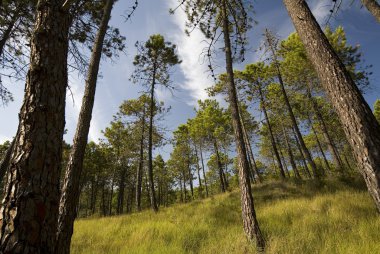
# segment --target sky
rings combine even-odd
[[[120,29],[122,35],[126,37],[126,50],[117,59],[109,60],[103,59],[100,70],[100,76],[98,80],[96,96],[89,136],[89,140],[97,141],[103,137],[101,133],[109,124],[121,103],[125,100],[138,97],[144,90],[140,85],[132,83],[129,79],[134,69],[132,62],[136,52],[134,45],[136,41],[145,41],[153,34],[162,34],[166,40],[176,44],[178,48],[178,53],[182,63],[173,70],[172,80],[177,89],[172,93],[164,89],[157,89],[156,97],[172,108],[162,124],[170,131],[174,131],[179,124],[184,123],[195,115],[194,109],[198,100],[207,98],[206,88],[214,84],[207,70],[207,63],[204,63],[201,53],[206,44],[200,31],[196,30],[189,37],[184,33],[186,17],[183,11],[179,10],[173,15],[169,15],[169,9],[177,6],[179,0],[139,0],[139,5],[131,20],[125,22],[125,14],[135,1],[125,0],[119,0],[115,6],[112,14],[111,25]],[[359,0],[355,0],[352,4],[345,1],[336,15],[329,21],[332,28],[341,25],[345,28],[348,42],[353,45],[359,44],[365,60],[365,65],[372,65],[371,87],[364,96],[371,107],[376,99],[380,97],[380,51],[378,47],[380,39],[380,26],[366,9],[361,6]],[[246,54],[246,61],[235,65],[235,69],[242,69],[244,65],[261,59],[262,54],[258,49],[262,41],[262,35],[265,28],[269,28],[282,38],[286,37],[295,30],[281,0],[254,0],[255,12],[253,16],[258,23],[249,32],[249,49]],[[15,134],[18,123],[18,115],[22,102],[24,90],[24,81],[11,81],[8,89],[13,93],[15,100],[6,106],[0,107],[0,143],[11,139]],[[84,89],[84,78],[73,72],[69,76],[70,93],[68,90],[66,112],[66,125],[67,133],[64,138],[70,144],[74,135]],[[320,24],[324,25],[332,5],[332,0],[309,0],[309,5]],[[223,54],[219,53],[217,57],[220,67],[216,69],[217,73],[223,73]],[[170,153],[170,146],[166,146],[158,152],[166,154]]]

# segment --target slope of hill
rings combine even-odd
[[[334,181],[330,180],[318,183],[310,181],[297,183],[293,182],[272,182],[254,187],[254,194],[259,222],[267,241],[267,253],[380,253],[380,218],[369,196],[360,183],[348,184],[341,181]],[[115,217],[83,219],[76,222],[72,245],[72,254],[141,253],[227,253],[255,253],[254,249],[250,243],[246,241],[242,229],[240,210],[240,198],[237,190],[227,193],[182,205],[177,205],[167,208],[162,208],[158,214],[148,211],[136,214]]]

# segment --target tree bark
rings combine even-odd
[[[154,183],[153,170],[153,156],[152,152],[153,148],[153,127],[154,109],[155,103],[154,96],[154,92],[156,81],[156,65],[154,65],[152,86],[151,87],[150,109],[149,135],[148,150],[148,175],[150,188],[149,189],[151,207],[156,213],[158,210],[157,202],[156,200]]]
[[[308,56],[316,71],[324,89],[327,93],[337,113],[342,124],[347,138],[352,148],[360,171],[366,182],[368,190],[376,205],[378,212],[380,212],[380,125],[376,120],[370,108],[343,64],[333,49],[310,10],[307,4],[304,0],[283,0],[301,39],[305,46]]]
[[[79,116],[77,129],[74,139],[69,161],[66,170],[65,178],[62,190],[59,211],[57,238],[57,254],[66,254],[70,253],[71,237],[73,233],[73,226],[76,215],[75,207],[77,206],[79,195],[79,190],[80,178],[83,166],[83,162],[88,136],[92,116],[92,112],[95,98],[96,87],[100,63],[103,47],[104,39],[108,28],[108,24],[110,19],[114,0],[107,0],[103,12],[102,20],[93,46],[91,59],[87,75],[87,79],[80,113]]]
[[[62,152],[62,142],[65,120],[65,104],[67,81],[68,34],[70,23],[70,16],[68,12],[61,10],[61,0],[40,0],[37,7],[36,20],[31,42],[30,67],[27,77],[23,104],[19,116],[20,121],[7,175],[7,181],[1,214],[1,224],[0,253],[54,253],[57,222],[59,195],[59,181]]]
[[[3,33],[2,37],[0,40],[0,57],[2,56],[4,52],[4,48],[11,35],[11,34],[16,23],[19,18],[19,10],[16,9],[16,11],[13,15],[9,23],[7,28],[6,29]],[[17,8],[19,8],[18,6]]]
[[[197,162],[196,160],[197,173],[198,177],[199,187],[200,196],[203,197],[203,191],[201,178],[200,173],[199,158],[198,154],[198,150],[196,145],[194,142],[194,146],[196,158]]]
[[[271,124],[269,118],[266,108],[265,104],[264,95],[262,89],[261,84],[257,83],[258,88],[259,92],[261,107],[264,113],[264,115],[267,125],[270,136],[271,143],[273,148],[273,152],[274,152],[278,168],[279,168],[281,178],[284,179],[285,179],[285,175],[283,167],[279,154],[276,143],[274,137]]]
[[[137,211],[141,211],[141,201],[142,181],[143,168],[144,154],[144,142],[145,122],[145,106],[144,109],[142,119],[142,130],[140,142],[140,153],[139,164],[137,169],[136,178],[136,209]]]
[[[187,156],[188,156],[187,160],[188,166],[187,164],[188,169],[189,179],[190,188],[192,197],[193,200],[194,198],[193,181],[193,176],[191,170],[191,165],[190,150],[191,152],[190,144],[188,144],[188,146],[189,152]]]
[[[248,170],[249,170],[249,165],[247,160],[246,151],[240,118],[236,88],[234,80],[233,63],[232,57],[230,36],[228,15],[227,12],[227,0],[223,0],[221,8],[222,8],[223,30],[225,51],[226,69],[228,80],[228,94],[231,111],[232,122],[234,133],[238,160],[239,182],[241,194],[242,217],[245,233],[249,240],[255,239],[258,250],[263,250],[265,247],[265,242],[258,223],[255,210]]]
[[[361,0],[362,3],[368,10],[376,19],[380,24],[380,7],[379,3],[375,0]]]
[[[121,214],[123,213],[124,205],[125,186],[125,181],[127,172],[127,168],[123,167],[123,168],[120,173],[119,180],[119,188],[117,200],[118,200],[117,205],[117,214]]]

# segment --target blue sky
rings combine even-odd
[[[138,8],[131,21],[124,22],[123,14],[135,1],[119,0],[114,9],[111,22],[113,26],[120,28],[121,32],[126,38],[127,45],[126,54],[121,54],[119,58],[112,61],[103,61],[101,67],[101,77],[98,83],[96,98],[89,138],[95,141],[102,137],[101,132],[109,123],[123,100],[134,98],[138,97],[143,87],[130,83],[129,78],[133,70],[132,62],[136,51],[133,44],[137,41],[145,41],[153,34],[159,33],[178,46],[178,53],[183,61],[181,65],[175,69],[173,80],[178,89],[174,92],[174,96],[169,92],[161,89],[157,91],[158,98],[164,101],[166,105],[173,107],[163,124],[170,130],[174,130],[180,124],[185,122],[194,115],[194,107],[198,99],[206,99],[207,95],[204,89],[214,83],[207,72],[207,64],[202,64],[202,58],[200,54],[205,45],[203,35],[198,31],[194,31],[189,38],[184,32],[185,14],[180,10],[174,15],[169,15],[168,9],[177,6],[177,0],[140,0]],[[345,29],[349,43],[361,45],[364,58],[367,64],[372,64],[373,75],[371,79],[371,89],[364,95],[371,107],[376,98],[380,98],[380,51],[378,47],[380,39],[380,26],[365,8],[361,8],[358,0],[351,5],[345,3],[336,17],[332,19],[330,23],[333,28],[341,24]],[[259,22],[249,33],[250,47],[245,62],[235,66],[240,69],[246,64],[260,59],[261,53],[256,51],[262,40],[262,34],[265,28],[269,28],[283,38],[290,34],[294,29],[281,0],[256,0],[254,19]],[[0,143],[10,139],[14,136],[18,122],[18,114],[23,98],[24,82],[12,82],[8,88],[14,94],[15,100],[5,107],[0,107]],[[70,84],[73,95],[68,94],[67,98],[66,121],[67,134],[64,139],[70,143],[74,134],[84,88],[84,78],[79,76],[75,73],[70,73]],[[308,1],[314,14],[322,25],[325,21],[331,7],[332,0]],[[161,152],[168,154],[170,147],[165,147]],[[220,63],[223,63],[223,54],[219,54]],[[223,64],[216,72],[223,72]]]

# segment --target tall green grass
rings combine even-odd
[[[267,253],[368,253],[380,253],[380,218],[367,192],[358,183],[337,181],[310,182],[272,182],[254,187],[254,194],[259,222],[267,241]],[[141,253],[240,253],[255,253],[254,245],[247,241],[242,230],[242,226],[240,210],[240,196],[236,190],[228,193],[183,205],[178,205],[161,210],[158,214],[148,211],[136,214],[116,217],[83,219],[76,222],[72,245],[72,254]]]

